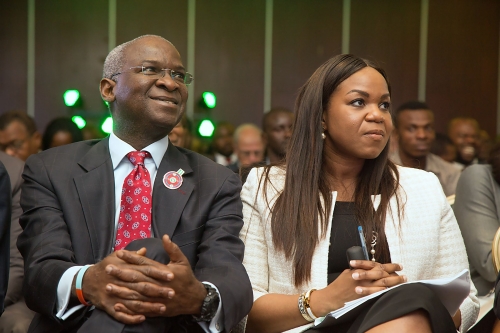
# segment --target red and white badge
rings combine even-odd
[[[163,178],[163,184],[169,189],[177,189],[181,187],[182,186],[183,180],[182,175],[184,174],[184,170],[180,169],[177,171],[170,171],[165,174]]]

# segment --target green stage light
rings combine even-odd
[[[202,96],[204,105],[208,108],[213,109],[211,108],[215,108],[217,100],[216,95],[212,92],[203,92]]]
[[[64,102],[66,106],[71,107],[75,106],[78,102],[80,98],[80,93],[79,91],[74,89],[69,89],[71,90],[66,90],[63,95]]]
[[[104,121],[101,126],[101,128],[104,133],[109,134],[112,132],[113,126],[113,121],[112,117],[107,117]]]
[[[86,125],[86,121],[83,117],[79,116],[73,116],[71,119],[77,126],[80,129],[84,128]]]
[[[198,128],[198,133],[199,131],[200,136],[205,137],[211,137],[213,135],[215,127],[212,121],[207,119],[204,119],[200,124]]]

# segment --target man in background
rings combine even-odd
[[[1,161],[0,164],[0,317],[4,311],[4,303],[6,296],[8,286],[9,272],[9,249],[10,239],[9,241],[10,233],[11,211],[11,191],[9,175],[5,167]]]
[[[235,129],[231,123],[227,122],[219,122],[216,127],[214,133],[213,141],[212,142],[213,158],[216,163],[226,166],[236,162],[237,157],[233,150],[233,137]]]
[[[478,157],[479,147],[479,138],[480,128],[476,119],[468,117],[458,117],[453,119],[449,122],[448,129],[448,135],[451,140],[457,149],[457,155],[456,162],[460,164],[461,169],[462,169],[470,165],[479,163]]]
[[[22,213],[20,202],[22,175],[24,164],[21,160],[8,155],[4,152],[0,152],[0,161],[5,166],[10,180],[12,201],[10,220],[10,262],[8,286],[7,293],[5,297],[5,312],[0,318],[0,333],[26,333],[34,314],[26,305],[24,299],[22,292],[22,288],[24,275],[24,266],[23,259],[16,245],[17,239],[22,230],[19,222],[19,218]]]
[[[11,111],[0,115],[0,150],[5,152],[9,155],[16,157],[24,161],[31,155],[37,153],[41,147],[41,136],[36,127],[34,120],[23,111]]]
[[[291,137],[294,118],[293,112],[283,108],[273,108],[263,116],[263,138],[267,144],[266,153],[266,164],[277,163],[281,161],[285,158],[286,151]]]
[[[227,166],[236,173],[239,173],[240,168],[244,168],[249,167],[257,163],[264,162],[265,143],[261,129],[253,124],[248,123],[238,126],[234,133],[234,151],[237,156],[237,161],[234,163]]]
[[[436,136],[431,148],[431,153],[435,154],[444,160],[450,163],[454,164],[457,156],[457,149],[453,143],[446,134],[436,133]]]
[[[460,173],[456,167],[430,152],[430,150],[435,138],[434,117],[432,110],[424,103],[416,101],[412,101],[402,105],[396,110],[394,122],[395,132],[398,142],[399,147],[397,152],[391,155],[391,159],[394,163],[409,167],[416,168],[432,172],[437,176],[443,188],[445,195],[448,196],[455,194],[456,187]]]

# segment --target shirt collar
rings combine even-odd
[[[112,132],[111,132],[109,140],[109,146],[110,154],[113,166],[114,170],[128,153],[135,150],[132,146],[119,138]],[[158,168],[168,147],[169,142],[168,135],[161,139],[157,141],[142,149],[144,151],[148,151],[151,155],[154,162],[157,168]]]

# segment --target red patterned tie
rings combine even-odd
[[[126,155],[135,167],[125,179],[122,189],[120,211],[115,244],[115,251],[122,249],[134,240],[144,238],[149,238],[151,233],[152,192],[150,175],[144,164],[144,159],[151,156],[149,152],[145,151],[133,151]]]

